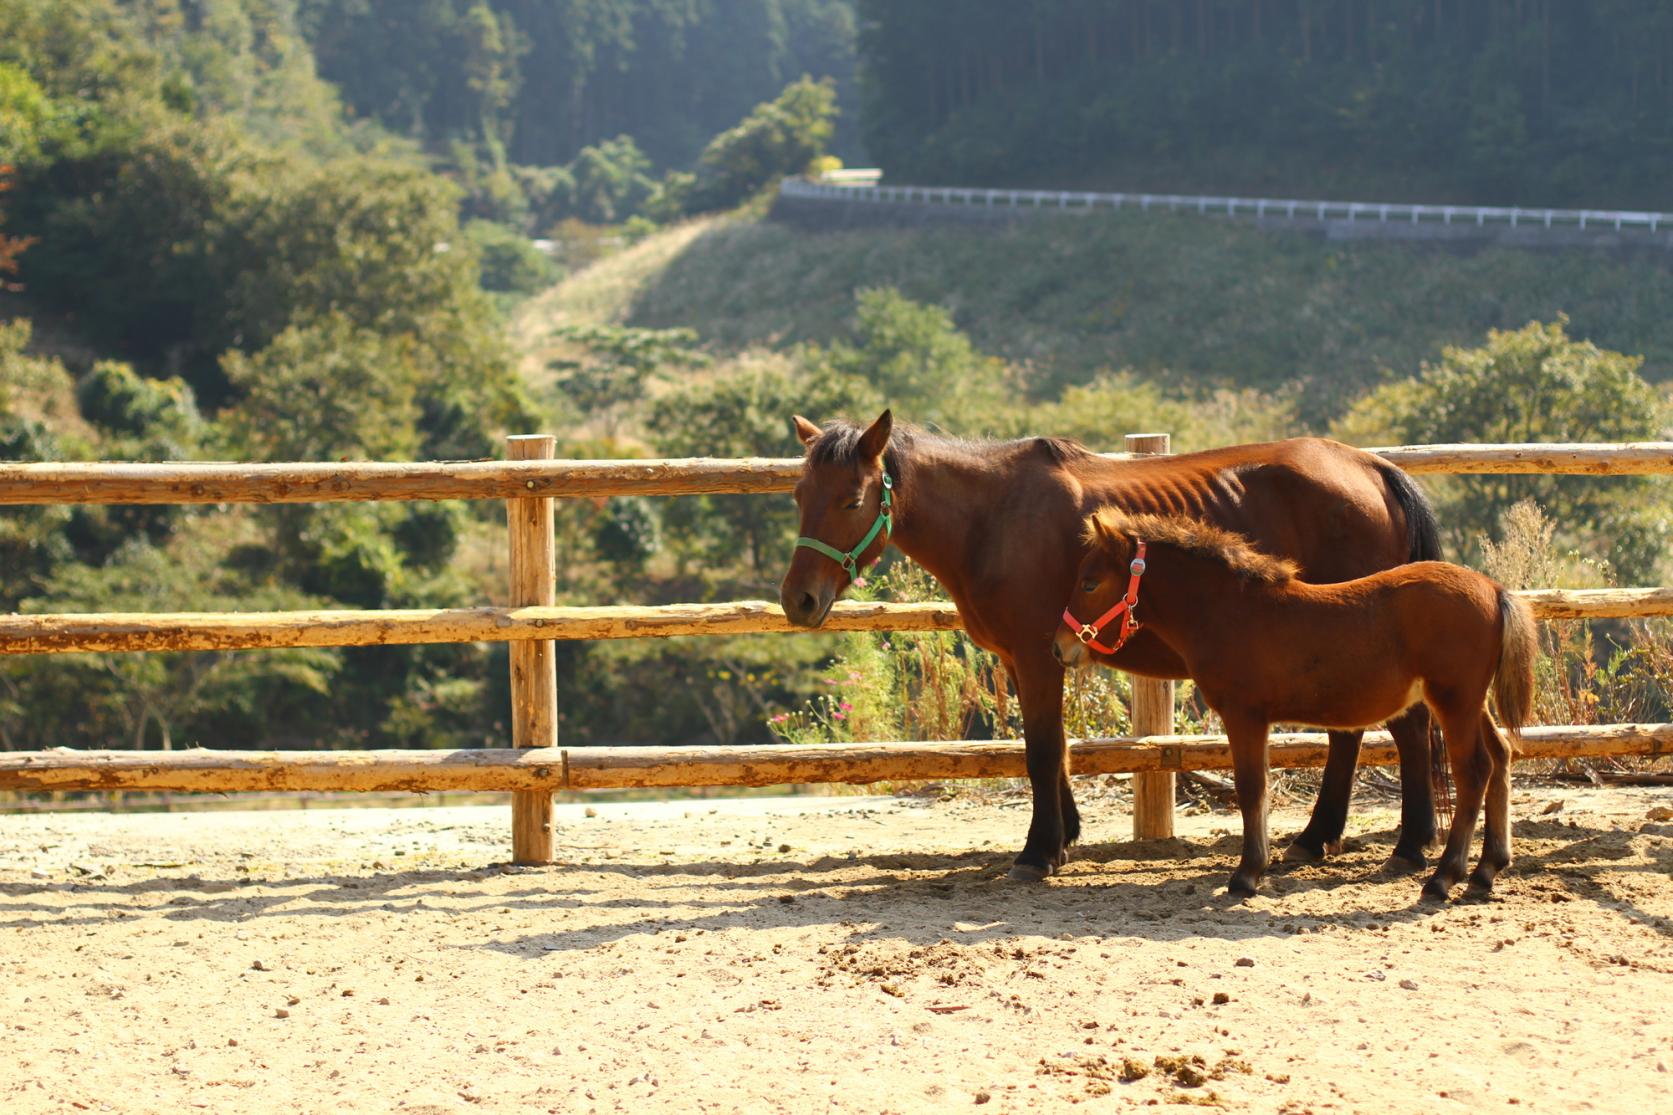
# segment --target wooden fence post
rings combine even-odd
[[[1132,777],[1134,838],[1142,840],[1173,837],[1174,831],[1175,774],[1171,772],[1135,772]],[[1133,735],[1138,736],[1170,735],[1174,732],[1175,690],[1173,681],[1134,677],[1130,678],[1130,715]],[[1170,435],[1166,433],[1128,434],[1125,439],[1127,451],[1137,455],[1164,455],[1170,452]],[[1138,614],[1143,621],[1142,599]]]
[[[511,605],[553,605],[555,598],[555,553],[553,501],[549,496],[507,500]],[[557,691],[552,641],[522,640],[511,644],[509,652],[513,747],[555,747],[557,743]],[[513,861],[519,864],[542,864],[553,862],[553,800],[550,791],[515,792],[512,799]],[[507,437],[509,460],[552,459],[555,454],[555,438],[551,435],[524,435]]]

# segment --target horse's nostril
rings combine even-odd
[[[817,603],[813,594],[804,592],[801,597],[798,606],[800,614],[806,617],[812,616],[815,612],[817,608]]]

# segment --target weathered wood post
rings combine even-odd
[[[511,605],[552,605],[555,600],[555,551],[553,501],[549,496],[507,500]],[[515,748],[557,746],[557,689],[552,641],[523,639],[509,643],[512,735]],[[553,802],[549,791],[515,792],[512,799],[513,861],[519,864],[549,864],[553,858]],[[508,436],[508,460],[553,459],[556,439],[551,435]]]
[[[1132,777],[1134,838],[1139,839],[1171,838],[1174,834],[1175,775],[1172,771],[1136,772]],[[1133,734],[1137,736],[1167,735],[1174,733],[1175,689],[1173,681],[1134,677],[1130,678],[1130,713]],[[1126,450],[1134,455],[1164,455],[1170,452],[1170,435],[1166,433],[1126,434]],[[1138,614],[1143,621],[1142,596]]]

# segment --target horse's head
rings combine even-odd
[[[1120,515],[1101,511],[1086,518],[1084,540],[1089,546],[1078,568],[1071,594],[1065,608],[1064,620],[1054,636],[1053,653],[1066,668],[1079,668],[1093,664],[1092,649],[1109,654],[1125,640],[1133,621],[1132,608],[1122,603],[1136,597],[1136,583],[1144,568],[1136,539],[1122,528]]]
[[[798,415],[791,422],[806,451],[802,474],[793,492],[800,511],[799,539],[781,588],[780,601],[787,618],[797,626],[816,627],[822,624],[835,598],[850,585],[860,570],[882,554],[892,530],[892,495],[883,461],[892,430],[891,413],[887,409],[867,428],[837,423],[824,430]]]

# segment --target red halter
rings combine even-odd
[[[1064,624],[1074,631],[1081,642],[1096,651],[1106,654],[1115,654],[1141,626],[1135,615],[1141,579],[1146,567],[1146,543],[1136,539],[1136,553],[1130,564],[1130,580],[1124,597],[1090,624],[1082,625],[1066,606],[1062,616]],[[1121,616],[1123,620],[1119,636],[1114,646],[1108,646],[1096,641],[1101,629],[1117,617]]]

